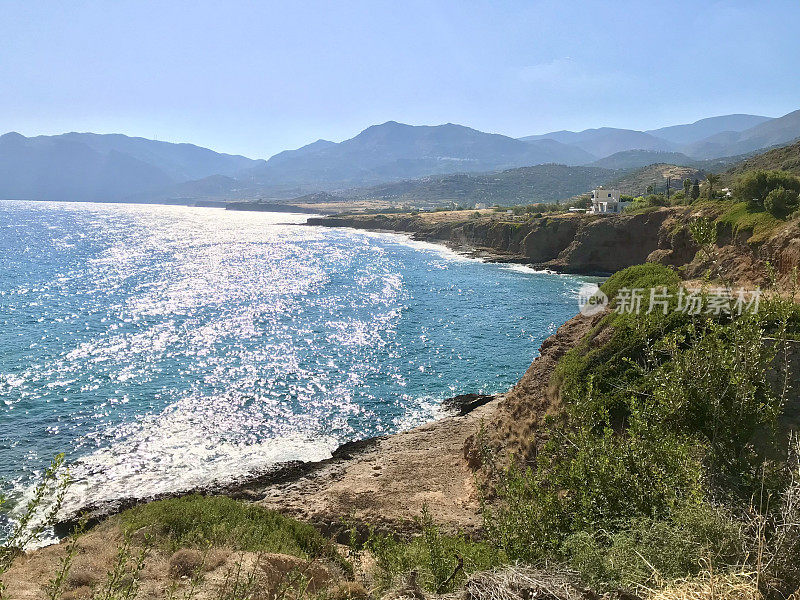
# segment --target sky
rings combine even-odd
[[[0,132],[17,131],[25,135],[54,134],[70,131],[113,132],[177,142],[190,142],[220,151],[261,158],[323,138],[339,142],[374,124],[392,120],[418,125],[451,122],[516,137],[562,129],[577,130],[602,126],[647,129],[723,114],[744,113],[778,116],[800,108],[800,4],[799,0],[626,2],[394,0],[309,2],[290,0],[283,2],[227,0],[159,1],[0,0]]]

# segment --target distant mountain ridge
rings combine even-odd
[[[714,158],[718,156],[744,154],[773,146],[791,143],[800,137],[800,109],[775,119],[768,120],[753,127],[740,132],[723,132],[688,145],[686,150],[689,155],[705,158]]]
[[[525,137],[520,139],[530,142],[552,139],[565,144],[576,146],[599,158],[608,156],[617,152],[634,149],[640,150],[669,151],[675,149],[671,143],[640,131],[605,127],[585,130],[580,132],[560,131],[547,134]]]
[[[353,138],[337,143],[321,140],[296,150],[279,153],[265,163],[247,172],[246,176],[263,185],[297,184],[310,187],[331,185],[346,186],[360,186],[437,174],[460,172],[482,172],[552,162],[574,165],[589,162],[595,158],[584,150],[550,139],[531,144],[502,135],[486,133],[470,128],[450,123],[436,126],[413,126],[390,121],[366,129]]]
[[[800,135],[800,124],[787,119],[791,114],[777,119],[757,115],[737,114],[706,118],[690,124],[675,125],[647,131],[604,127],[576,132],[562,130],[543,134],[521,137],[522,141],[529,141],[550,139],[578,147],[597,156],[601,159],[620,152],[635,150],[682,153],[693,159],[707,159],[742,154],[778,143],[772,140],[788,141]],[[752,137],[756,138],[751,144],[737,143]],[[759,136],[759,128],[770,133]],[[787,136],[784,132],[788,129],[795,136]],[[780,122],[776,125],[769,124],[776,121]]]
[[[265,161],[254,160],[243,156],[220,153],[190,143],[173,143],[115,134],[76,133],[72,132],[57,137],[85,144],[98,152],[116,151],[127,154],[137,159],[160,168],[176,181],[185,181],[203,178],[212,175],[222,175],[234,177],[243,170],[254,166]]]
[[[137,195],[146,194],[175,184],[220,174],[234,175],[243,169],[257,165],[261,162],[244,157],[217,153],[211,150],[189,144],[176,144],[114,134],[71,133],[54,136],[25,137],[15,132],[0,136],[0,198],[11,199],[94,201],[118,201]]]
[[[692,143],[720,133],[729,131],[740,132],[770,120],[770,117],[745,114],[733,114],[702,119],[689,124],[669,126],[644,132],[678,145]]]
[[[778,118],[741,114],[727,115],[646,131],[604,127],[577,132],[559,131],[517,139],[455,124],[413,126],[392,121],[368,127],[354,137],[340,142],[320,140],[297,149],[280,152],[267,161],[220,153],[190,144],[176,144],[114,134],[70,133],[54,136],[25,137],[15,132],[0,136],[0,198],[191,203],[201,201],[252,200],[281,201],[309,194],[379,186],[423,178],[457,174],[496,173],[539,165],[565,165],[628,171],[661,162],[716,172],[767,148],[781,146],[800,138],[800,109]],[[567,170],[561,175],[579,180],[584,176]],[[557,171],[551,167],[539,172],[545,178]],[[559,187],[545,182],[544,188]]]

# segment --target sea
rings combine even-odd
[[[588,278],[539,271],[520,265],[486,263],[403,235],[307,226],[305,215],[157,205],[0,201],[0,494],[8,497],[8,507],[21,506],[53,456],[64,452],[73,482],[66,496],[66,508],[110,500],[183,491],[242,478],[284,461],[324,459],[342,442],[405,430],[442,416],[441,401],[460,393],[502,393],[515,383],[536,356],[541,342],[578,311],[577,292]]]

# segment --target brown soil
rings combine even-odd
[[[238,552],[222,548],[205,551],[194,549],[181,549],[173,553],[162,548],[150,549],[139,577],[140,592],[135,596],[141,600],[168,598],[169,589],[174,588],[172,598],[183,598],[191,587],[194,573],[199,573],[203,579],[198,582],[193,598],[199,600],[219,598],[221,590],[226,587],[231,588],[238,572],[241,585],[252,575],[255,597],[271,598],[279,586],[287,586],[303,577],[303,583],[311,593],[319,592],[330,586],[336,588],[344,579],[335,566],[281,554]],[[111,518],[88,532],[78,542],[72,565],[62,589],[64,600],[90,598],[106,589],[109,573],[113,571],[117,561],[117,552],[123,540],[117,518]],[[66,544],[62,543],[25,554],[16,560],[4,578],[7,585],[7,597],[16,600],[45,600],[48,583],[59,570],[66,553]],[[129,548],[135,561],[142,549],[135,537]],[[181,568],[184,564],[192,567],[187,575]],[[131,579],[129,570],[127,580]]]

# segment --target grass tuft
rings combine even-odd
[[[174,551],[184,547],[202,548],[223,546],[242,551],[280,553],[305,558],[315,558],[331,553],[331,544],[313,527],[259,506],[248,504],[225,497],[206,497],[198,495],[191,495],[186,497],[157,501],[130,509],[121,515],[123,530],[129,534],[143,531],[154,537],[154,542]]]
[[[740,202],[730,206],[717,220],[718,223],[729,226],[734,234],[744,231],[751,231],[752,233],[748,240],[748,244],[757,244],[764,241],[773,235],[776,229],[786,224],[784,221],[763,210],[753,210],[749,208],[747,202]]]

